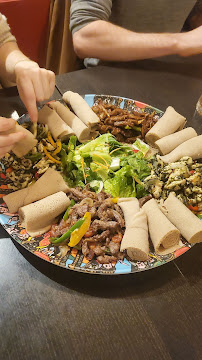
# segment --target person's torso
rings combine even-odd
[[[188,15],[196,3],[196,0],[113,0],[112,11],[109,21],[113,22],[115,24],[130,30],[137,32],[155,33],[164,32],[180,32]]]

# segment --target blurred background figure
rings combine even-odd
[[[86,58],[85,65],[93,65],[98,63],[94,58],[106,61],[128,61],[159,57],[163,56],[176,54],[182,56],[188,56],[202,53],[202,0],[157,0],[153,1],[147,0],[102,0],[98,1],[94,0],[87,1],[79,0],[71,0],[70,26],[73,36],[73,43],[75,51],[80,58]]]

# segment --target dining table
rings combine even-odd
[[[172,261],[150,270],[118,275],[108,275],[83,273],[54,265],[34,255],[9,236],[1,225],[0,232],[0,359],[5,360],[51,360],[55,359],[82,360],[140,360],[196,360],[202,358],[202,340],[201,336],[202,318],[202,244],[196,244],[188,251]],[[82,94],[115,95],[143,102],[163,111],[170,105],[187,118],[187,123],[191,124],[197,102],[202,92],[202,56],[195,56],[188,58],[169,57],[126,63],[104,63],[94,67],[56,76],[56,84],[55,91],[51,99],[61,99],[63,93],[68,90]],[[0,104],[1,116],[10,117],[15,110],[19,116],[26,112],[15,87],[0,90]]]

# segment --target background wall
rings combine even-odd
[[[16,37],[18,44],[19,48],[31,59],[38,62],[40,66],[45,67],[46,49],[48,26],[50,0],[0,0],[0,12],[5,15],[13,33]]]

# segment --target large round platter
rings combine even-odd
[[[29,235],[19,222],[18,215],[9,214],[5,203],[3,201],[3,196],[9,192],[6,182],[6,177],[3,167],[0,174],[0,222],[11,238],[18,242],[22,246],[35,255],[44,260],[63,268],[70,269],[76,271],[92,274],[114,275],[141,272],[139,271],[149,270],[159,266],[165,264],[181,255],[191,248],[191,245],[184,241],[182,247],[174,252],[164,256],[157,255],[156,253],[151,250],[148,261],[142,262],[134,261],[130,261],[126,258],[122,261],[110,264],[100,264],[95,260],[88,261],[78,250],[74,249],[69,253],[58,256],[60,251],[52,246],[49,241],[50,233],[48,232],[41,236],[31,237]],[[94,104],[98,98],[102,98],[103,101],[112,103],[128,110],[134,110],[141,112],[151,113],[155,112],[157,118],[162,116],[163,112],[151,106],[141,102],[123,97],[107,95],[102,95],[86,94],[85,99],[90,107]],[[29,120],[27,114],[21,117],[19,122],[22,123]]]

